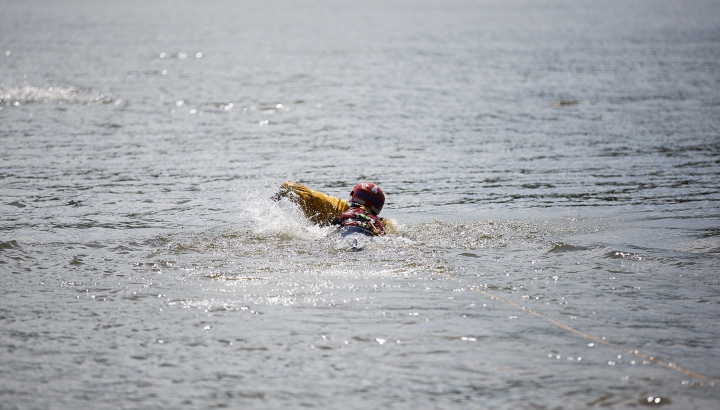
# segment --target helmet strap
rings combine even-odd
[[[350,205],[353,207],[357,207],[362,209],[367,213],[374,215],[377,215],[371,209],[364,205],[356,202],[350,202]]]

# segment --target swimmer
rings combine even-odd
[[[306,216],[313,222],[322,226],[335,225],[340,226],[343,234],[360,233],[372,236],[384,236],[392,225],[389,220],[378,217],[385,201],[385,196],[380,187],[372,183],[366,182],[358,183],[350,193],[349,201],[327,195],[310,189],[301,184],[286,180],[281,186],[280,190],[272,199],[277,200],[286,197],[298,205]]]

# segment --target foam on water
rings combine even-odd
[[[507,247],[515,245],[528,244],[558,246],[552,241],[568,236],[586,234],[601,233],[616,223],[611,219],[575,218],[558,218],[538,221],[534,220],[505,220],[463,221],[435,220],[404,226],[399,230],[401,234],[423,245],[445,249],[475,249]]]
[[[334,228],[328,227],[322,227],[312,224],[304,215],[297,205],[287,198],[276,201],[270,198],[279,190],[279,184],[257,184],[244,189],[240,204],[239,218],[249,223],[251,231],[259,237],[270,238],[304,240],[315,240],[326,237]]]
[[[85,90],[75,87],[54,87],[40,88],[26,85],[22,87],[15,87],[3,86],[0,90],[0,105],[13,106],[17,106],[21,104],[58,102],[77,103],[92,105],[99,105],[113,103],[116,105],[122,104],[122,100],[114,100],[110,93],[103,93],[93,90]]]

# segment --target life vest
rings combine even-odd
[[[380,236],[385,235],[385,230],[382,221],[375,215],[370,212],[363,206],[354,202],[349,202],[349,208],[335,218],[333,224],[344,226],[352,226],[359,227],[374,235]]]

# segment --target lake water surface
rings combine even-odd
[[[131,408],[500,408],[517,409],[646,408],[711,409],[720,401],[720,7],[717,1],[309,1],[7,1],[0,5],[0,409]],[[399,232],[367,243],[360,252],[349,251],[330,228],[311,226],[290,202],[269,200],[286,178],[343,198],[359,180],[379,183],[388,199],[381,215],[396,220]]]

